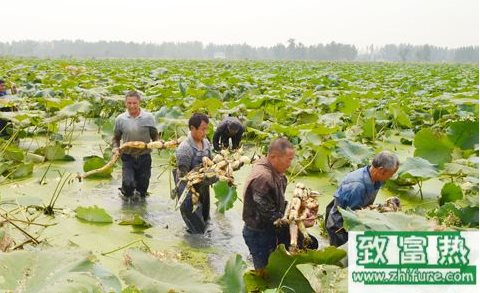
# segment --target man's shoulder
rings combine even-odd
[[[182,141],[178,147],[177,146],[176,152],[177,156],[180,155],[184,155],[192,153],[192,148],[189,143],[187,138],[186,140]]]

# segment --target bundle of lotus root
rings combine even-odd
[[[304,241],[304,247],[308,245],[310,241],[310,237],[305,229],[313,226],[317,217],[318,209],[318,203],[316,197],[321,194],[308,188],[302,183],[297,183],[293,192],[293,195],[285,210],[284,217],[278,220],[274,223],[276,225],[289,224],[290,242],[289,252],[294,253],[298,250],[298,232],[302,233]]]
[[[401,211],[401,205],[400,200],[398,197],[394,196],[395,197],[391,197],[386,200],[385,204],[373,204],[366,207],[365,209],[374,210],[375,210],[381,213],[386,212],[394,212]]]
[[[119,147],[119,151],[112,156],[110,161],[105,165],[103,167],[86,172],[77,174],[76,178],[80,180],[94,174],[100,173],[112,167],[120,157],[122,152],[126,149],[132,148],[137,149],[172,149],[179,145],[183,141],[184,137],[166,142],[162,141],[156,141],[147,143],[140,141],[135,141],[127,142],[123,144]]]
[[[192,193],[192,202],[194,211],[197,207],[200,198],[200,194],[195,189],[194,185],[207,181],[210,182],[219,180],[224,181],[231,185],[234,185],[233,171],[240,169],[244,164],[252,162],[249,157],[242,155],[243,150],[241,148],[232,153],[228,150],[223,150],[218,154],[214,156],[212,160],[207,157],[203,157],[203,161],[201,166],[193,169],[186,176],[179,178],[178,186],[182,182],[186,182],[186,186],[180,196],[176,206],[177,208],[183,203],[189,191]]]

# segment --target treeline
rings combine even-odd
[[[0,42],[0,55],[25,57],[82,58],[152,58],[175,59],[239,59],[262,60],[321,60],[366,61],[422,62],[457,62],[478,63],[478,57],[479,51],[478,46],[473,46],[450,49],[428,45],[416,46],[407,44],[389,45],[378,47],[369,46],[361,54],[356,46],[352,45],[333,42],[326,44],[320,44],[307,46],[290,38],[286,45],[280,43],[270,47],[253,47],[247,44],[218,45],[214,44],[205,45],[200,42],[184,42],[180,43],[166,42],[160,44],[113,41],[86,42],[81,40],[33,41],[22,41]]]
[[[468,63],[479,63],[479,46],[468,46],[452,49],[427,45],[416,46],[408,44],[403,44],[397,45],[393,44],[389,44],[382,47],[376,48],[370,45],[367,49],[367,52],[358,56],[357,60],[378,61],[411,62],[445,62]]]

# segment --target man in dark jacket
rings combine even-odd
[[[245,129],[239,119],[235,117],[226,117],[218,126],[214,134],[213,139],[213,143],[215,151],[220,151],[221,147],[228,148],[229,146],[229,141],[231,138],[232,144],[232,149],[236,149],[239,148],[240,143],[243,133]]]
[[[246,186],[244,194],[243,219],[245,223],[243,231],[243,236],[246,243],[252,256],[255,269],[260,276],[264,276],[266,267],[270,253],[275,249],[277,243],[277,239],[275,231],[274,222],[283,217],[285,206],[285,199],[284,195],[287,184],[287,180],[284,174],[289,167],[294,157],[294,152],[293,145],[287,140],[283,138],[278,138],[270,144],[267,157],[261,159],[254,165],[250,174],[246,182]]]

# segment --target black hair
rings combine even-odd
[[[209,119],[208,116],[202,113],[194,113],[190,119],[189,118],[188,124],[189,130],[192,126],[197,129],[201,124],[202,120],[203,121],[208,124],[209,123]]]
[[[294,149],[293,145],[285,138],[281,138],[278,138],[272,141],[269,147],[268,152],[270,154],[274,152],[280,152],[281,154],[285,154],[286,150],[289,149]]]

